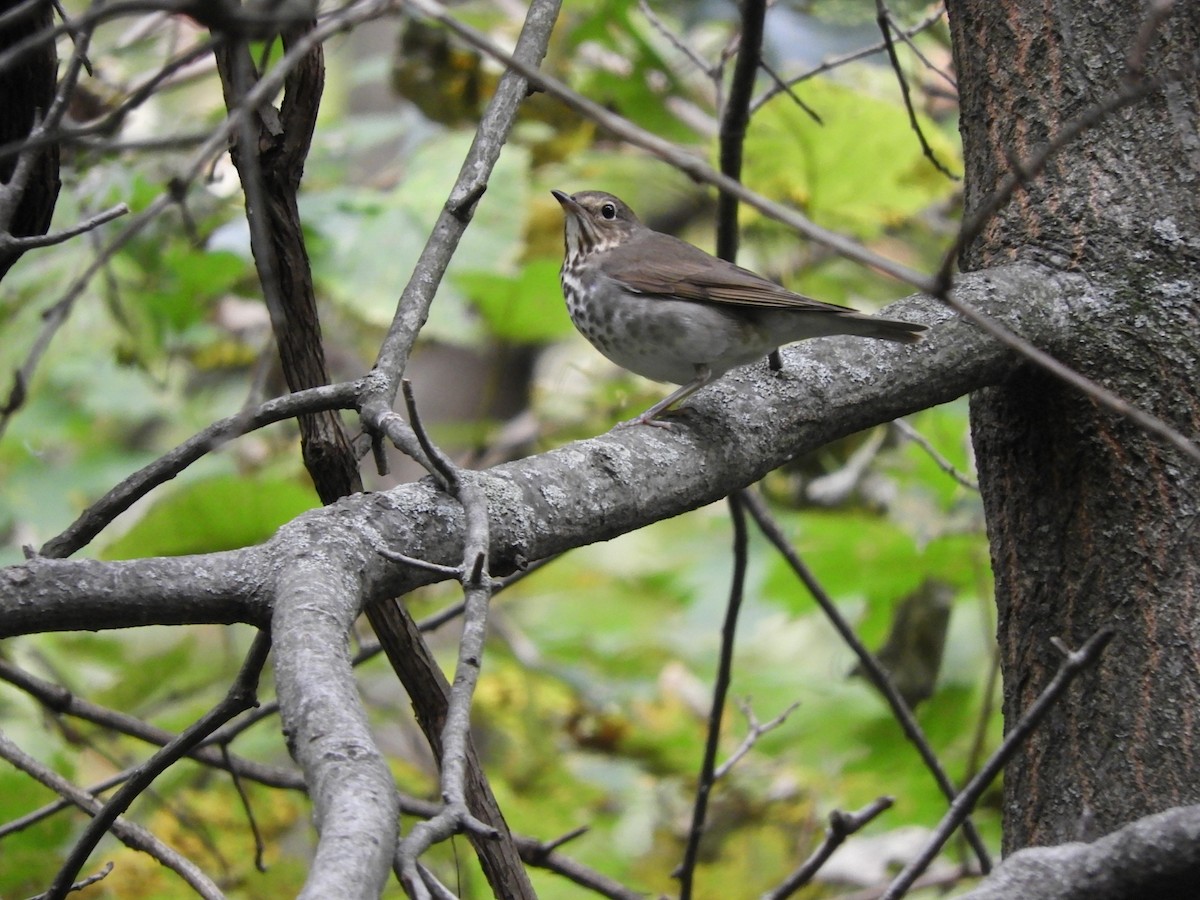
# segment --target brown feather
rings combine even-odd
[[[601,272],[629,290],[648,295],[700,301],[710,301],[742,307],[786,309],[833,313],[852,313],[850,308],[820,301],[789,291],[749,270],[717,258],[694,246],[671,236],[653,231],[643,226],[631,241],[608,250],[600,263]]]

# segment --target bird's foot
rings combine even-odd
[[[643,425],[671,430],[677,426],[676,422],[668,421],[666,417],[682,417],[686,415],[686,408],[672,408],[661,410],[651,408],[637,417],[621,422],[614,426],[614,429],[626,428],[638,425]]]

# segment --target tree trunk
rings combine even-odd
[[[1104,625],[1118,632],[1096,671],[1085,674],[1005,774],[1004,851],[1101,835],[1145,814],[1200,800],[1197,730],[1200,726],[1200,545],[1197,466],[1135,425],[1038,370],[1027,368],[972,398],[972,423],[995,572],[1006,723],[1014,722],[1052,675],[1061,658],[1049,639],[1056,636],[1075,647]],[[1179,2],[1146,43],[1148,4],[1131,0],[953,0],[948,4],[962,99],[966,216],[981,206],[1017,160],[1027,160],[1077,119],[1122,90],[1131,53],[1142,39],[1150,93],[1116,111],[1059,150],[1039,177],[1019,191],[962,254],[964,271],[1018,260],[1089,275],[1092,290],[1110,314],[1047,349],[1072,367],[1189,436],[1200,434],[1200,331],[1196,322],[1200,270],[1200,3]]]
[[[0,71],[0,147],[11,147],[27,137],[44,118],[54,99],[58,53],[52,40],[28,51],[13,64]],[[32,155],[30,169],[15,206],[6,213],[0,211],[0,233],[7,231],[15,238],[43,235],[48,231],[61,184],[59,175],[60,157],[58,143],[52,142],[24,152]],[[0,28],[0,52],[9,50],[51,25],[53,8],[49,2],[27,8],[18,15],[21,5],[13,0],[0,0],[0,15],[6,24]],[[0,156],[0,186],[12,185],[19,159],[16,154]],[[24,251],[11,249],[0,251],[0,280]]]

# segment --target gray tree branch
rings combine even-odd
[[[963,900],[1008,900],[1018,897],[1028,900],[1123,900],[1194,896],[1200,877],[1200,805],[1173,808],[1144,818],[1091,843],[1074,842],[1053,846],[1022,849],[1004,860],[987,880],[963,896]]]

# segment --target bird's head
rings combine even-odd
[[[638,230],[644,227],[630,208],[618,198],[608,193],[597,191],[584,191],[571,195],[555,189],[552,194],[563,208],[565,216],[565,245],[568,259],[585,257],[621,244]]]

